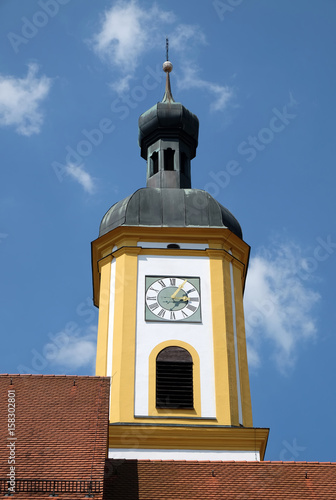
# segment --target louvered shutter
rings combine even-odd
[[[187,350],[174,346],[165,349],[158,354],[156,364],[156,408],[174,408],[193,409],[193,365],[191,356]]]

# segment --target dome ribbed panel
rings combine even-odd
[[[220,204],[208,193],[202,190],[194,189],[154,188],[141,188],[132,195],[113,205],[104,216],[101,222],[99,236],[103,235],[115,228],[123,225],[130,226],[198,227],[221,227],[230,229],[233,233],[242,239],[242,230],[236,218],[224,207]]]

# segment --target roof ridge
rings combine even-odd
[[[209,464],[213,465],[218,464],[232,464],[257,465],[322,465],[336,465],[336,462],[326,461],[278,461],[254,461],[232,460],[218,460],[214,461],[206,460],[164,460],[158,459],[154,460],[148,459],[138,459],[127,460],[126,458],[125,462],[133,461],[144,463],[160,463],[189,464],[193,464],[197,463],[204,464]]]

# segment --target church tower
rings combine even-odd
[[[205,191],[191,188],[191,161],[197,153],[199,119],[180,103],[174,101],[170,84],[171,63],[167,60],[163,66],[166,76],[166,87],[163,100],[141,115],[139,121],[139,142],[142,157],[147,161],[147,185],[111,207],[101,221],[99,236],[92,244],[92,255],[94,302],[99,309],[96,375],[111,377],[109,444],[109,458],[203,460],[263,460],[269,429],[253,428],[244,322],[243,297],[250,248],[243,240],[240,225],[231,213]]]

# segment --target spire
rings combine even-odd
[[[147,162],[147,187],[164,188],[176,188],[187,189],[191,188],[191,172],[190,161],[195,157],[198,140],[198,133],[199,125],[198,118],[181,104],[175,101],[172,95],[170,83],[170,76],[173,66],[168,57],[169,42],[166,37],[166,60],[163,64],[163,70],[166,74],[166,86],[164,95],[162,100],[140,116],[139,121],[139,143],[141,150],[141,155]]]
[[[173,67],[172,63],[168,60],[169,42],[168,37],[166,37],[166,60],[163,64],[163,71],[166,72],[166,82],[165,93],[162,100],[163,103],[175,102],[173,97],[172,95],[170,81],[170,72],[172,71]]]

